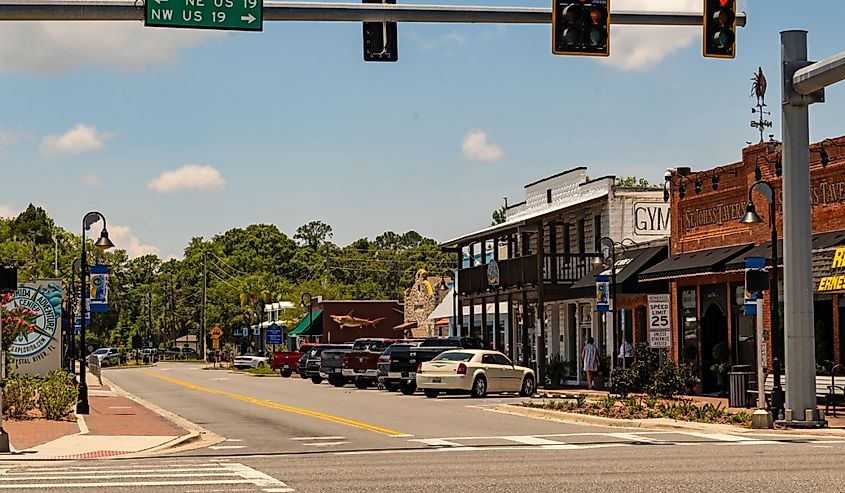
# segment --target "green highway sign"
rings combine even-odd
[[[263,27],[263,0],[146,0],[145,17],[145,25],[157,27],[192,28],[252,31],[261,31]]]

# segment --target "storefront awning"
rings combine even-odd
[[[657,246],[633,249],[618,253],[616,262],[617,268],[617,284],[623,284],[628,280],[633,278],[648,265],[659,255],[665,255],[666,245]],[[570,290],[579,290],[581,289],[595,291],[596,282],[595,275],[611,275],[610,269],[602,267],[594,270],[583,277],[571,286]]]
[[[322,321],[322,310],[315,310],[310,316],[306,315],[300,323],[287,335],[292,336],[318,336],[323,334]]]
[[[746,258],[751,257],[762,257],[768,261],[771,257],[771,241],[768,241],[747,251],[743,254],[739,255],[728,261],[725,265],[725,271],[744,271]],[[783,241],[779,240],[777,245],[778,251],[778,264],[783,266]]]
[[[680,276],[722,273],[727,262],[752,249],[753,244],[744,244],[697,251],[672,256],[640,273],[638,279],[645,282],[649,281],[668,280]]]

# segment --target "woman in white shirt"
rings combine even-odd
[[[593,384],[594,374],[598,371],[599,361],[598,351],[595,345],[593,344],[594,340],[592,337],[587,337],[587,344],[583,347],[581,355],[583,364],[584,371],[586,372],[587,377],[588,389],[593,389]]]

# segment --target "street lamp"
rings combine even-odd
[[[617,345],[618,312],[617,301],[616,262],[616,255],[615,242],[609,237],[601,237],[599,241],[600,250],[597,257],[594,258],[593,265],[597,268],[608,265],[608,260],[611,271],[611,302],[613,315],[612,322],[612,338],[611,336],[612,351],[616,351]],[[616,359],[611,356],[611,370],[615,369],[616,365]],[[605,247],[610,255],[605,255]]]
[[[76,410],[77,414],[89,414],[88,392],[86,381],[86,325],[85,321],[86,309],[86,294],[88,290],[86,280],[87,269],[86,250],[86,231],[90,229],[92,225],[100,220],[103,220],[103,228],[99,238],[94,245],[101,250],[105,250],[114,247],[108,236],[105,217],[100,212],[92,211],[85,215],[82,222],[82,247],[80,261],[80,355],[80,368],[78,389],[79,397]]]
[[[307,304],[309,316],[309,331],[311,330],[311,326],[313,323],[313,314],[312,299],[312,295],[308,292],[304,292],[301,297],[301,303],[303,307]]]
[[[770,262],[771,266],[770,277],[770,331],[772,335],[773,357],[773,370],[774,386],[772,392],[772,401],[771,406],[772,416],[777,418],[783,410],[784,400],[784,395],[780,379],[780,364],[782,356],[781,347],[782,342],[779,318],[778,270],[777,237],[776,221],[775,217],[776,208],[774,189],[770,182],[758,180],[749,187],[747,207],[745,213],[738,221],[743,224],[757,224],[763,222],[762,218],[757,214],[755,206],[752,200],[752,194],[756,187],[765,196],[769,206],[769,224],[771,232],[771,255]],[[757,383],[762,386],[762,381]]]

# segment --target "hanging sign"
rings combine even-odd
[[[37,280],[28,282],[22,282],[12,294],[12,298],[2,309],[4,316],[15,319],[22,323],[2,328],[6,334],[12,331],[12,341],[9,349],[15,370],[19,374],[44,376],[51,371],[61,368],[62,343],[61,328],[62,305],[64,290],[60,281],[52,280]]]
[[[108,311],[108,267],[104,265],[94,265],[90,267],[89,290],[89,308],[92,313],[104,313]]]
[[[596,275],[596,311],[601,313],[606,312],[612,309],[610,301],[610,287],[609,276],[605,275]]]

